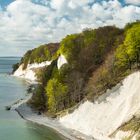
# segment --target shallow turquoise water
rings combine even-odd
[[[7,111],[5,110],[5,106],[12,104],[14,102],[19,99],[24,97],[26,93],[26,91],[28,84],[23,80],[10,76],[7,74],[6,73],[11,71],[11,63],[12,65],[13,61],[4,61],[0,57],[0,140],[64,140],[64,138],[51,129],[31,123],[28,122],[20,118],[20,116],[14,111]],[[3,64],[1,61],[9,64]],[[14,64],[16,61],[18,60],[14,60]]]

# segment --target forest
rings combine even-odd
[[[39,63],[45,61],[52,61],[51,65],[40,69],[36,70],[36,74],[38,78],[38,85],[34,91],[33,95],[29,102],[29,104],[39,110],[46,112],[51,115],[57,115],[66,110],[71,110],[71,108],[76,106],[76,105],[84,100],[88,100],[93,101],[101,95],[106,92],[107,89],[110,89],[122,80],[126,76],[134,71],[138,70],[140,67],[140,22],[138,21],[131,23],[127,24],[122,30],[114,26],[108,26],[100,27],[96,29],[84,29],[81,33],[69,35],[62,39],[61,43],[53,43],[42,45],[37,48],[30,50],[25,54],[20,63],[13,66],[15,71],[21,63],[24,64],[24,69],[26,69],[27,65],[33,63]],[[57,67],[57,61],[60,55],[64,55],[68,62],[68,63],[63,65],[59,70]]]

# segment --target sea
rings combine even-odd
[[[10,111],[6,111],[4,107],[12,104],[16,101],[22,98],[24,98],[27,93],[27,87],[30,85],[23,79],[17,78],[9,74],[12,72],[12,65],[19,62],[21,58],[17,57],[0,57],[0,140],[64,140],[63,136],[59,134],[55,131],[52,129],[39,125],[29,122],[21,118],[16,111],[12,110]]]

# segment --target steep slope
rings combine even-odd
[[[34,94],[35,99],[34,97],[31,101],[35,103],[33,100],[36,99],[39,104],[39,100],[43,101],[43,108],[47,108],[45,109],[52,114],[56,114],[58,112],[73,106],[83,100],[88,93],[85,93],[86,83],[90,77],[92,72],[93,72],[104,63],[104,61],[111,51],[114,51],[118,45],[122,43],[123,34],[123,30],[117,28],[113,26],[107,26],[96,29],[92,30],[93,29],[84,30],[82,33],[69,35],[64,38],[60,43],[43,45],[37,48],[28,51],[21,60],[20,66],[14,74],[15,76],[19,76],[27,79],[39,81],[40,84],[37,90]]]
[[[14,69],[13,75],[19,77],[24,78],[28,80],[35,81],[37,81],[37,75],[36,70],[38,69],[42,69],[40,68],[46,67],[50,65],[54,58],[53,57],[57,50],[58,50],[59,46],[59,44],[57,43],[49,43],[51,44],[42,45],[37,48],[28,51],[21,60],[20,65],[19,63],[17,69]],[[17,64],[16,65],[17,67]]]
[[[38,63],[28,64],[26,69],[23,69],[24,65],[23,67],[24,64],[21,64],[17,70],[13,73],[13,76],[15,76],[27,79],[27,80],[36,81],[37,79],[36,75],[35,70],[40,68],[49,66],[51,63],[51,61],[46,61],[44,62]]]
[[[139,101],[140,101],[139,92],[140,89],[139,84],[140,50],[140,22],[138,21],[127,25],[124,29],[119,29],[113,26],[107,26],[92,30],[90,29],[85,30],[81,33],[66,36],[59,44],[51,44],[43,45],[27,52],[22,59],[18,69],[14,74],[22,76],[25,78],[28,77],[33,80],[37,80],[39,84],[36,88],[30,101],[29,102],[31,106],[42,112],[44,112],[51,116],[55,117],[64,115],[68,112],[74,112],[61,118],[60,121],[64,126],[77,130],[83,133],[102,140],[107,140],[117,128],[122,126],[125,122],[129,123],[129,121],[138,110],[140,106]],[[121,131],[123,137],[129,134],[127,133],[124,134],[121,130],[116,133],[116,138],[121,139]],[[77,104],[80,105],[77,109]]]
[[[23,62],[13,74],[13,76],[20,77],[20,78],[24,78],[31,81],[37,81],[37,75],[35,71],[44,67],[49,67],[47,66],[51,65],[52,61],[44,61],[46,62],[36,63],[28,64],[25,70],[24,67],[23,69],[24,65]],[[60,69],[63,65],[67,63],[67,59],[66,61],[65,56],[61,55],[58,57],[57,64],[57,68]]]
[[[116,130],[116,129],[129,120],[135,115],[140,108],[140,85],[137,83],[140,83],[140,72],[135,72],[126,78],[122,83],[122,85],[119,85],[114,88],[103,95],[95,102],[94,103],[87,101],[82,104],[72,113],[60,118],[60,122],[65,126],[68,128],[74,129],[79,131],[87,135],[90,135],[97,139],[104,140]]]

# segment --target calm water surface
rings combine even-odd
[[[5,108],[6,105],[10,105],[11,104],[17,100],[24,97],[26,93],[26,90],[28,85],[25,81],[8,75],[7,73],[10,73],[12,70],[12,64],[13,64],[19,61],[19,58],[5,58],[0,57],[0,140],[64,140],[64,138],[56,133],[56,132],[49,128],[44,127],[31,123],[28,122],[20,118],[20,116],[14,111],[6,111]]]

